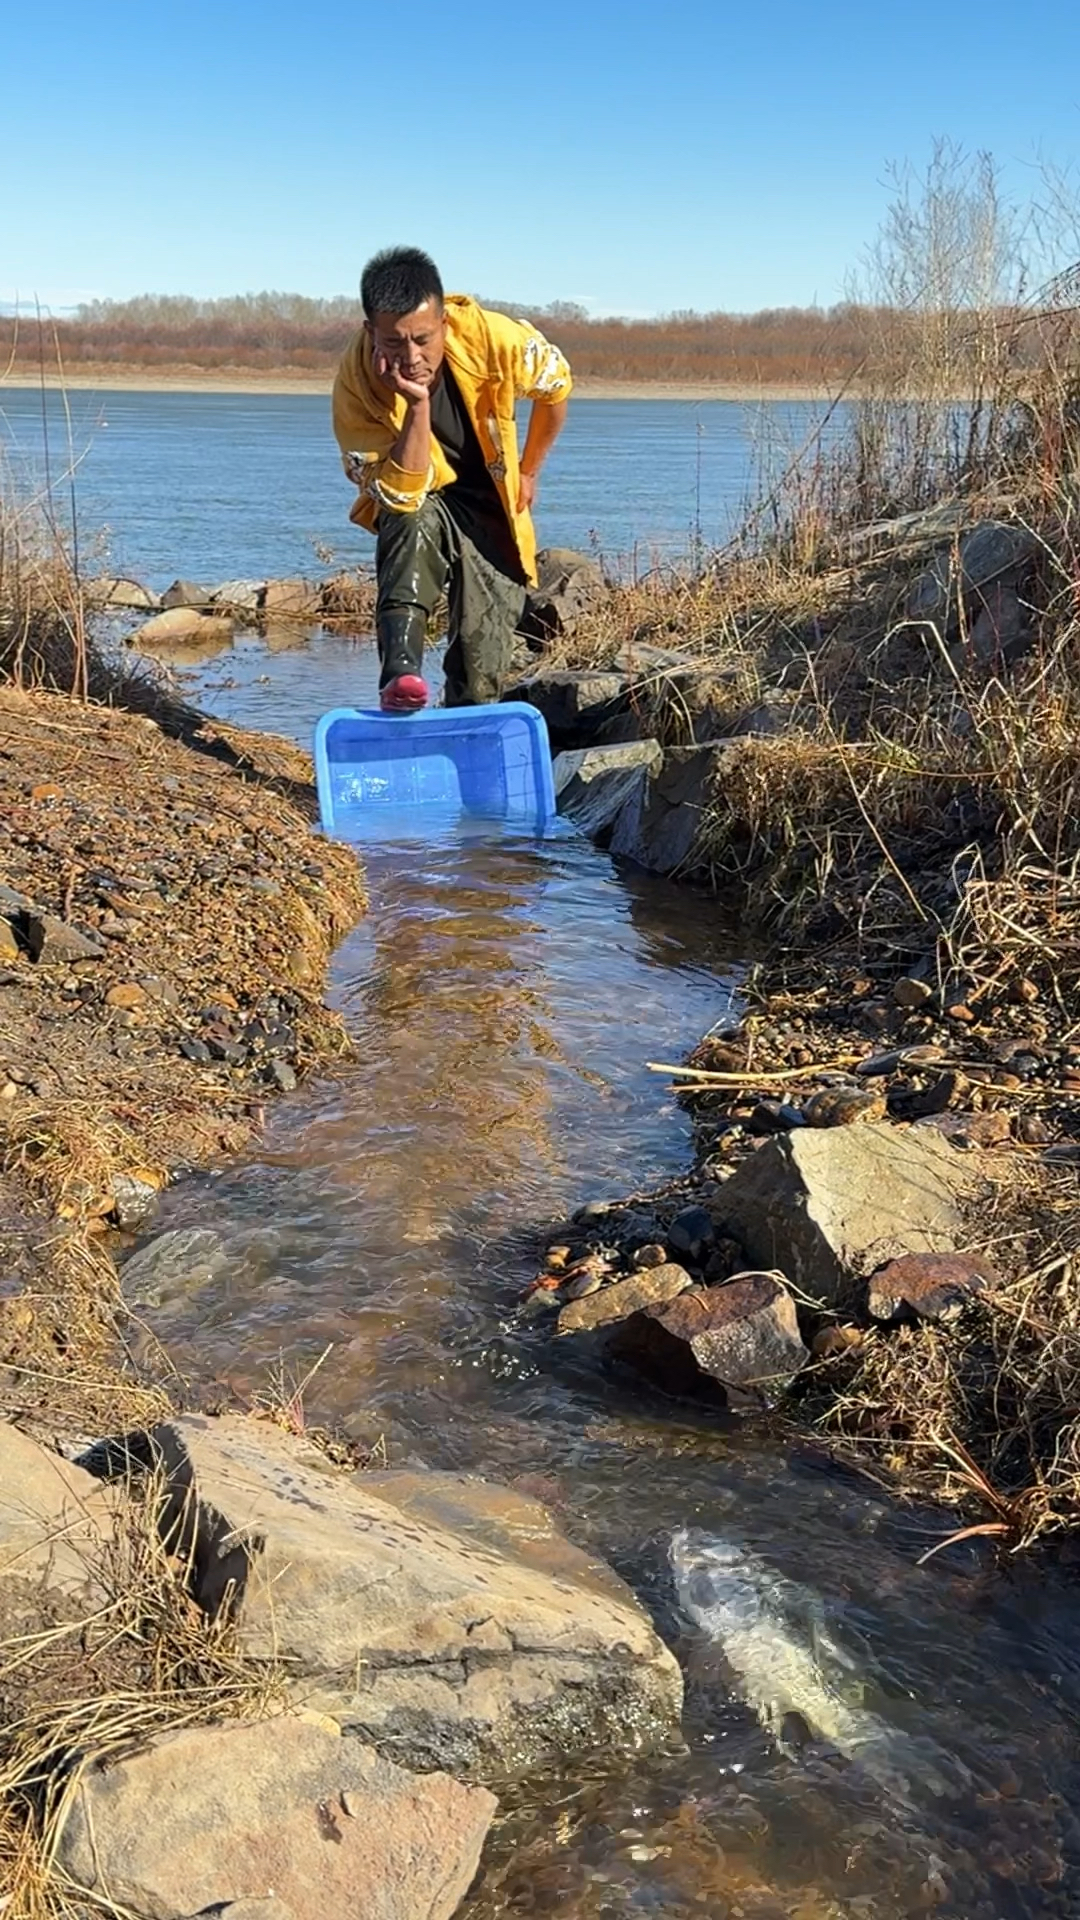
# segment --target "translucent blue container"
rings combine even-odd
[[[423,710],[413,715],[395,715],[345,708],[329,711],[315,725],[314,756],[321,821],[326,833],[343,840],[422,838],[467,822],[487,822],[512,831],[543,833],[556,817],[550,746],[543,716],[527,703],[508,702],[474,707]]]

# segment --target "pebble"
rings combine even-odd
[[[668,1257],[665,1247],[658,1242],[651,1242],[636,1249],[632,1256],[632,1265],[639,1270],[654,1268],[664,1265]]]
[[[105,1004],[112,1009],[129,1010],[143,1006],[147,1002],[148,996],[145,988],[134,982],[124,982],[115,985],[109,989],[105,996]]]
[[[884,1096],[869,1090],[841,1087],[824,1088],[810,1098],[802,1110],[805,1124],[815,1127],[827,1127],[853,1124],[858,1121],[883,1118],[886,1110]]]
[[[581,1273],[571,1280],[563,1289],[562,1297],[567,1300],[578,1300],[599,1291],[604,1285],[607,1275],[604,1271],[594,1270]]]
[[[906,976],[897,981],[893,988],[893,1000],[898,1007],[907,1010],[913,1010],[923,1006],[932,999],[934,990],[927,982]]]
[[[814,1336],[811,1345],[812,1354],[818,1358],[834,1358],[863,1344],[864,1336],[860,1329],[853,1326],[839,1325],[830,1325],[820,1329]]]

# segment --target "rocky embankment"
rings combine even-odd
[[[544,712],[555,750],[559,809],[610,851],[647,869],[709,888],[745,942],[771,954],[749,974],[743,1019],[706,1038],[689,1063],[656,1063],[695,1117],[696,1163],[682,1190],[589,1210],[554,1233],[524,1309],[600,1359],[632,1365],[669,1392],[704,1394],[729,1410],[786,1409],[901,1476],[908,1486],[970,1507],[985,1531],[1017,1543],[1075,1522],[1080,1512],[1080,1301],[1069,1230],[1080,1151],[1080,1056],[1071,1012],[1076,973],[1069,744],[1057,721],[1072,696],[1066,652],[1046,653],[1060,601],[1052,546],[1018,518],[974,521],[950,507],[851,535],[823,572],[795,582],[753,567],[668,598],[630,634],[609,606],[608,642],[589,647],[590,664],[542,670],[511,690]]]

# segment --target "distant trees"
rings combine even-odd
[[[40,322],[32,315],[0,318],[0,368],[12,354],[18,371],[34,371],[42,359],[69,367],[128,367],[165,370],[330,373],[361,316],[358,302],[344,297],[322,299],[270,291],[208,301],[180,295],[144,295],[124,302],[97,301],[80,306],[71,317]],[[681,312],[653,320],[593,319],[577,304],[559,301],[546,308],[529,308],[492,300],[489,304],[535,319],[568,355],[578,377],[615,382],[675,382],[816,385],[843,379],[859,365],[872,330],[869,313],[850,303],[830,309],[775,309],[747,315]]]

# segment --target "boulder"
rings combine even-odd
[[[87,586],[87,599],[92,606],[103,609],[140,611],[155,609],[161,604],[157,597],[139,582],[121,576],[102,576],[89,582]]]
[[[128,636],[128,644],[139,647],[205,645],[211,643],[224,647],[230,643],[233,635],[233,621],[229,618],[201,612],[197,609],[178,606],[155,616]]]
[[[690,1275],[680,1266],[670,1261],[656,1266],[642,1268],[628,1276],[582,1298],[571,1300],[559,1310],[558,1334],[589,1331],[615,1323],[646,1307],[671,1300],[692,1284]]]
[[[554,752],[593,745],[603,725],[617,714],[625,711],[627,703],[627,680],[620,672],[552,670],[529,677],[505,689],[503,697],[507,700],[524,701],[536,707],[544,717]]]
[[[213,606],[237,614],[256,614],[262,606],[267,583],[260,580],[234,579],[219,584],[214,590],[211,597]]]
[[[715,790],[739,745],[725,740],[666,751],[661,766],[651,769],[646,777],[631,793],[614,824],[609,841],[610,852],[629,859],[649,871],[665,874],[692,870],[702,856],[702,833]]]
[[[15,1577],[42,1584],[51,1591],[80,1596],[96,1585],[93,1562],[113,1538],[116,1495],[82,1468],[45,1449],[18,1428],[0,1422],[0,1579]]]
[[[267,581],[263,597],[262,610],[267,616],[282,619],[311,619],[319,614],[321,603],[321,594],[318,586],[302,578],[293,578]]]
[[[618,815],[649,773],[660,766],[663,756],[659,744],[653,740],[640,740],[568,751],[559,754],[554,764],[554,782],[559,811],[573,821],[586,835],[600,842],[609,834]]]
[[[197,583],[177,578],[162,595],[160,603],[163,609],[199,609],[208,607],[211,603],[212,595],[209,589]]]
[[[946,1321],[955,1318],[973,1295],[996,1282],[998,1277],[991,1264],[977,1255],[910,1254],[895,1259],[870,1276],[867,1292],[867,1307],[872,1318],[885,1323],[900,1319]]]
[[[498,1777],[668,1735],[682,1704],[679,1668],[624,1584],[602,1563],[567,1543],[541,1505],[516,1493],[454,1474],[342,1474],[313,1443],[240,1416],[170,1420],[131,1445],[162,1465],[171,1499],[164,1518],[189,1562],[195,1597],[209,1615],[229,1609],[242,1650],[253,1657],[283,1659],[299,1698],[401,1762],[470,1777]]]
[[[971,624],[968,641],[973,656],[980,665],[990,665],[999,660],[1008,666],[1022,656],[1032,640],[1035,630],[1031,612],[1014,586],[999,581],[991,584],[981,597],[982,602]]]
[[[609,589],[599,566],[586,555],[571,549],[546,548],[537,553],[537,585],[529,590],[525,614],[519,630],[546,640],[559,635],[572,635],[584,617],[595,610],[609,596]]]
[[[137,1250],[125,1261],[120,1273],[120,1285],[125,1304],[132,1309],[158,1308],[183,1299],[212,1281],[228,1262],[225,1245],[212,1229],[168,1229]]]
[[[961,605],[974,617],[985,602],[991,583],[1009,579],[1014,586],[1026,571],[1038,549],[1038,539],[1027,527],[1014,523],[986,521],[964,531],[956,542],[941,550],[909,590],[906,606],[908,618],[935,623],[951,639],[959,629]]]
[[[65,1806],[55,1857],[64,1873],[99,1906],[155,1920],[224,1912],[251,1920],[450,1920],[469,1889],[497,1803],[486,1789],[461,1785],[440,1772],[417,1777],[375,1754],[367,1745],[290,1714],[252,1724],[194,1726],[153,1738],[138,1750],[83,1767]]]
[[[721,1226],[741,1243],[749,1261],[762,1268],[781,1269],[802,1291],[839,1305],[847,1300],[857,1282],[900,1254],[952,1251],[964,1236],[963,1205],[974,1200],[985,1184],[971,1156],[961,1156],[936,1133],[897,1128],[885,1122],[863,1121],[856,1127],[804,1128],[766,1140],[721,1188],[715,1204]]]
[[[810,1355],[800,1336],[794,1301],[776,1274],[747,1272],[718,1285],[693,1288],[668,1304],[649,1308],[619,1328],[615,1351],[670,1392],[683,1393],[699,1389],[705,1380],[719,1384],[733,1409],[768,1408],[776,1404]]]

